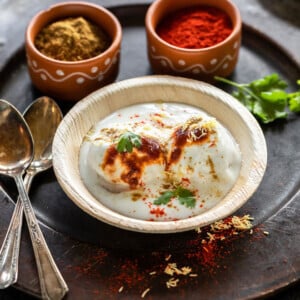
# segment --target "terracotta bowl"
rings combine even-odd
[[[213,81],[213,77],[217,75],[225,77],[230,75],[233,71],[237,63],[241,39],[241,19],[240,14],[237,8],[231,1],[227,0],[222,1],[218,0],[187,0],[183,1],[163,0],[156,0],[149,8],[147,12],[145,21],[146,27],[148,55],[154,73],[159,74],[165,74],[182,76],[200,79],[206,81]],[[186,8],[194,6],[202,6],[202,5],[215,7],[222,10],[228,15],[231,20],[233,27],[231,34],[224,40],[218,44],[207,48],[191,49],[182,48],[172,45],[160,38],[156,31],[158,24],[168,15],[175,11],[179,11]]]
[[[30,76],[33,83],[40,91],[49,96],[62,100],[76,101],[79,100],[91,92],[115,80],[118,74],[119,65],[120,49],[122,34],[121,25],[115,16],[110,12],[101,6],[90,3],[80,2],[67,2],[54,5],[48,9],[40,12],[31,20],[27,28],[25,42],[28,67]],[[112,42],[106,50],[97,56],[89,59],[78,61],[63,61],[50,58],[38,51],[34,44],[35,38],[42,28],[48,24],[63,18],[79,16],[83,17],[91,21],[103,29],[110,37]]]
[[[135,231],[149,233],[174,233],[193,229],[199,226],[205,226],[232,214],[249,200],[251,196],[259,186],[266,168],[267,158],[266,144],[263,133],[258,123],[245,107],[230,95],[209,84],[190,79],[170,76],[156,76],[134,78],[111,84],[94,92],[75,105],[63,119],[56,133],[53,144],[53,165],[56,177],[63,190],[76,205],[88,214],[99,220],[120,228]],[[215,205],[209,209],[192,217],[171,221],[151,221],[139,219],[121,214],[105,205],[101,200],[95,198],[85,185],[81,177],[79,169],[79,153],[84,138],[93,125],[117,110],[131,105],[157,101],[162,102],[171,102],[187,104],[201,109],[217,119],[231,134],[239,145],[242,157],[242,163],[238,177],[232,189]]]

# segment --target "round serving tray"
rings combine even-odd
[[[300,279],[300,220],[299,216],[300,204],[300,159],[299,155],[300,139],[299,131],[300,125],[300,117],[292,114],[287,121],[276,122],[263,128],[268,148],[268,164],[265,176],[259,188],[243,208],[238,211],[237,215],[250,214],[254,219],[255,230],[251,236],[248,232],[222,242],[209,252],[212,256],[205,256],[205,251],[201,242],[205,233],[188,232],[175,234],[145,234],[127,231],[107,225],[87,215],[70,201],[59,186],[52,169],[36,177],[31,190],[30,196],[50,249],[70,289],[67,299],[140,299],[143,291],[150,287],[147,299],[246,299],[268,295]],[[232,79],[239,82],[246,82],[276,72],[288,82],[291,90],[296,90],[296,79],[300,78],[300,67],[290,54],[265,35],[243,23],[243,40],[238,64]],[[120,20],[123,27],[123,39],[119,80],[152,74],[147,58],[144,18],[148,5],[113,6],[111,9]],[[21,44],[19,50],[11,53],[0,71],[0,89],[1,97],[13,103],[22,111],[34,99],[41,95],[31,84],[27,72],[24,48]],[[36,267],[27,229],[24,225],[22,240],[19,273],[19,279],[15,287],[29,294],[40,297]],[[1,213],[0,226],[0,242],[2,242],[13,210],[13,204],[1,189],[6,190],[15,201],[17,194],[16,189],[12,180],[1,177],[0,202]],[[179,266],[190,266],[198,277],[182,277],[176,288],[167,289],[166,282],[169,277],[163,273],[168,255]],[[57,101],[65,114],[73,104]],[[223,90],[231,91],[227,87],[220,85]],[[268,236],[263,234],[263,230],[269,232]],[[123,292],[118,291],[123,285]]]

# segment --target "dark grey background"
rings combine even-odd
[[[244,21],[271,37],[286,49],[296,61],[300,62],[300,0],[253,0],[249,1],[241,0],[234,0],[240,10]],[[46,7],[55,1],[47,0],[40,1],[36,0],[0,0],[0,71],[11,56],[23,43],[23,38],[26,26],[30,18],[43,7]],[[283,291],[278,291],[277,295],[268,296],[271,299],[300,299],[300,289],[299,283],[288,287]],[[11,288],[0,292],[0,299],[31,299],[33,298]],[[133,1],[129,0],[105,0],[100,1],[90,1],[106,6],[112,6],[141,3],[146,3],[148,2],[137,0]],[[135,70],[131,70],[134,66],[125,61],[121,66],[119,80],[125,79],[125,74],[134,74]],[[145,55],[142,54],[135,57],[143,62]],[[272,249],[265,249],[273,256]],[[141,75],[145,74],[136,74],[136,76]]]

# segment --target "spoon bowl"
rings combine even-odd
[[[20,114],[7,102],[1,99],[0,104],[0,142],[1,140],[0,149],[0,173],[8,175],[13,176],[23,172],[29,165],[33,158],[33,140],[29,128],[21,114]]]
[[[63,117],[62,113],[59,107],[53,99],[45,96],[36,99],[24,112],[24,117],[31,131],[34,143],[34,157],[27,171],[28,172],[38,172],[46,170],[52,166],[52,142],[57,128]]]

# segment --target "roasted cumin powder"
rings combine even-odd
[[[44,27],[38,34],[35,40],[35,45],[38,50],[45,55],[56,60],[69,61],[78,61],[88,59],[97,56],[106,50],[110,46],[111,41],[108,35],[98,26],[82,17],[78,17],[74,18],[68,18],[59,20]]]

